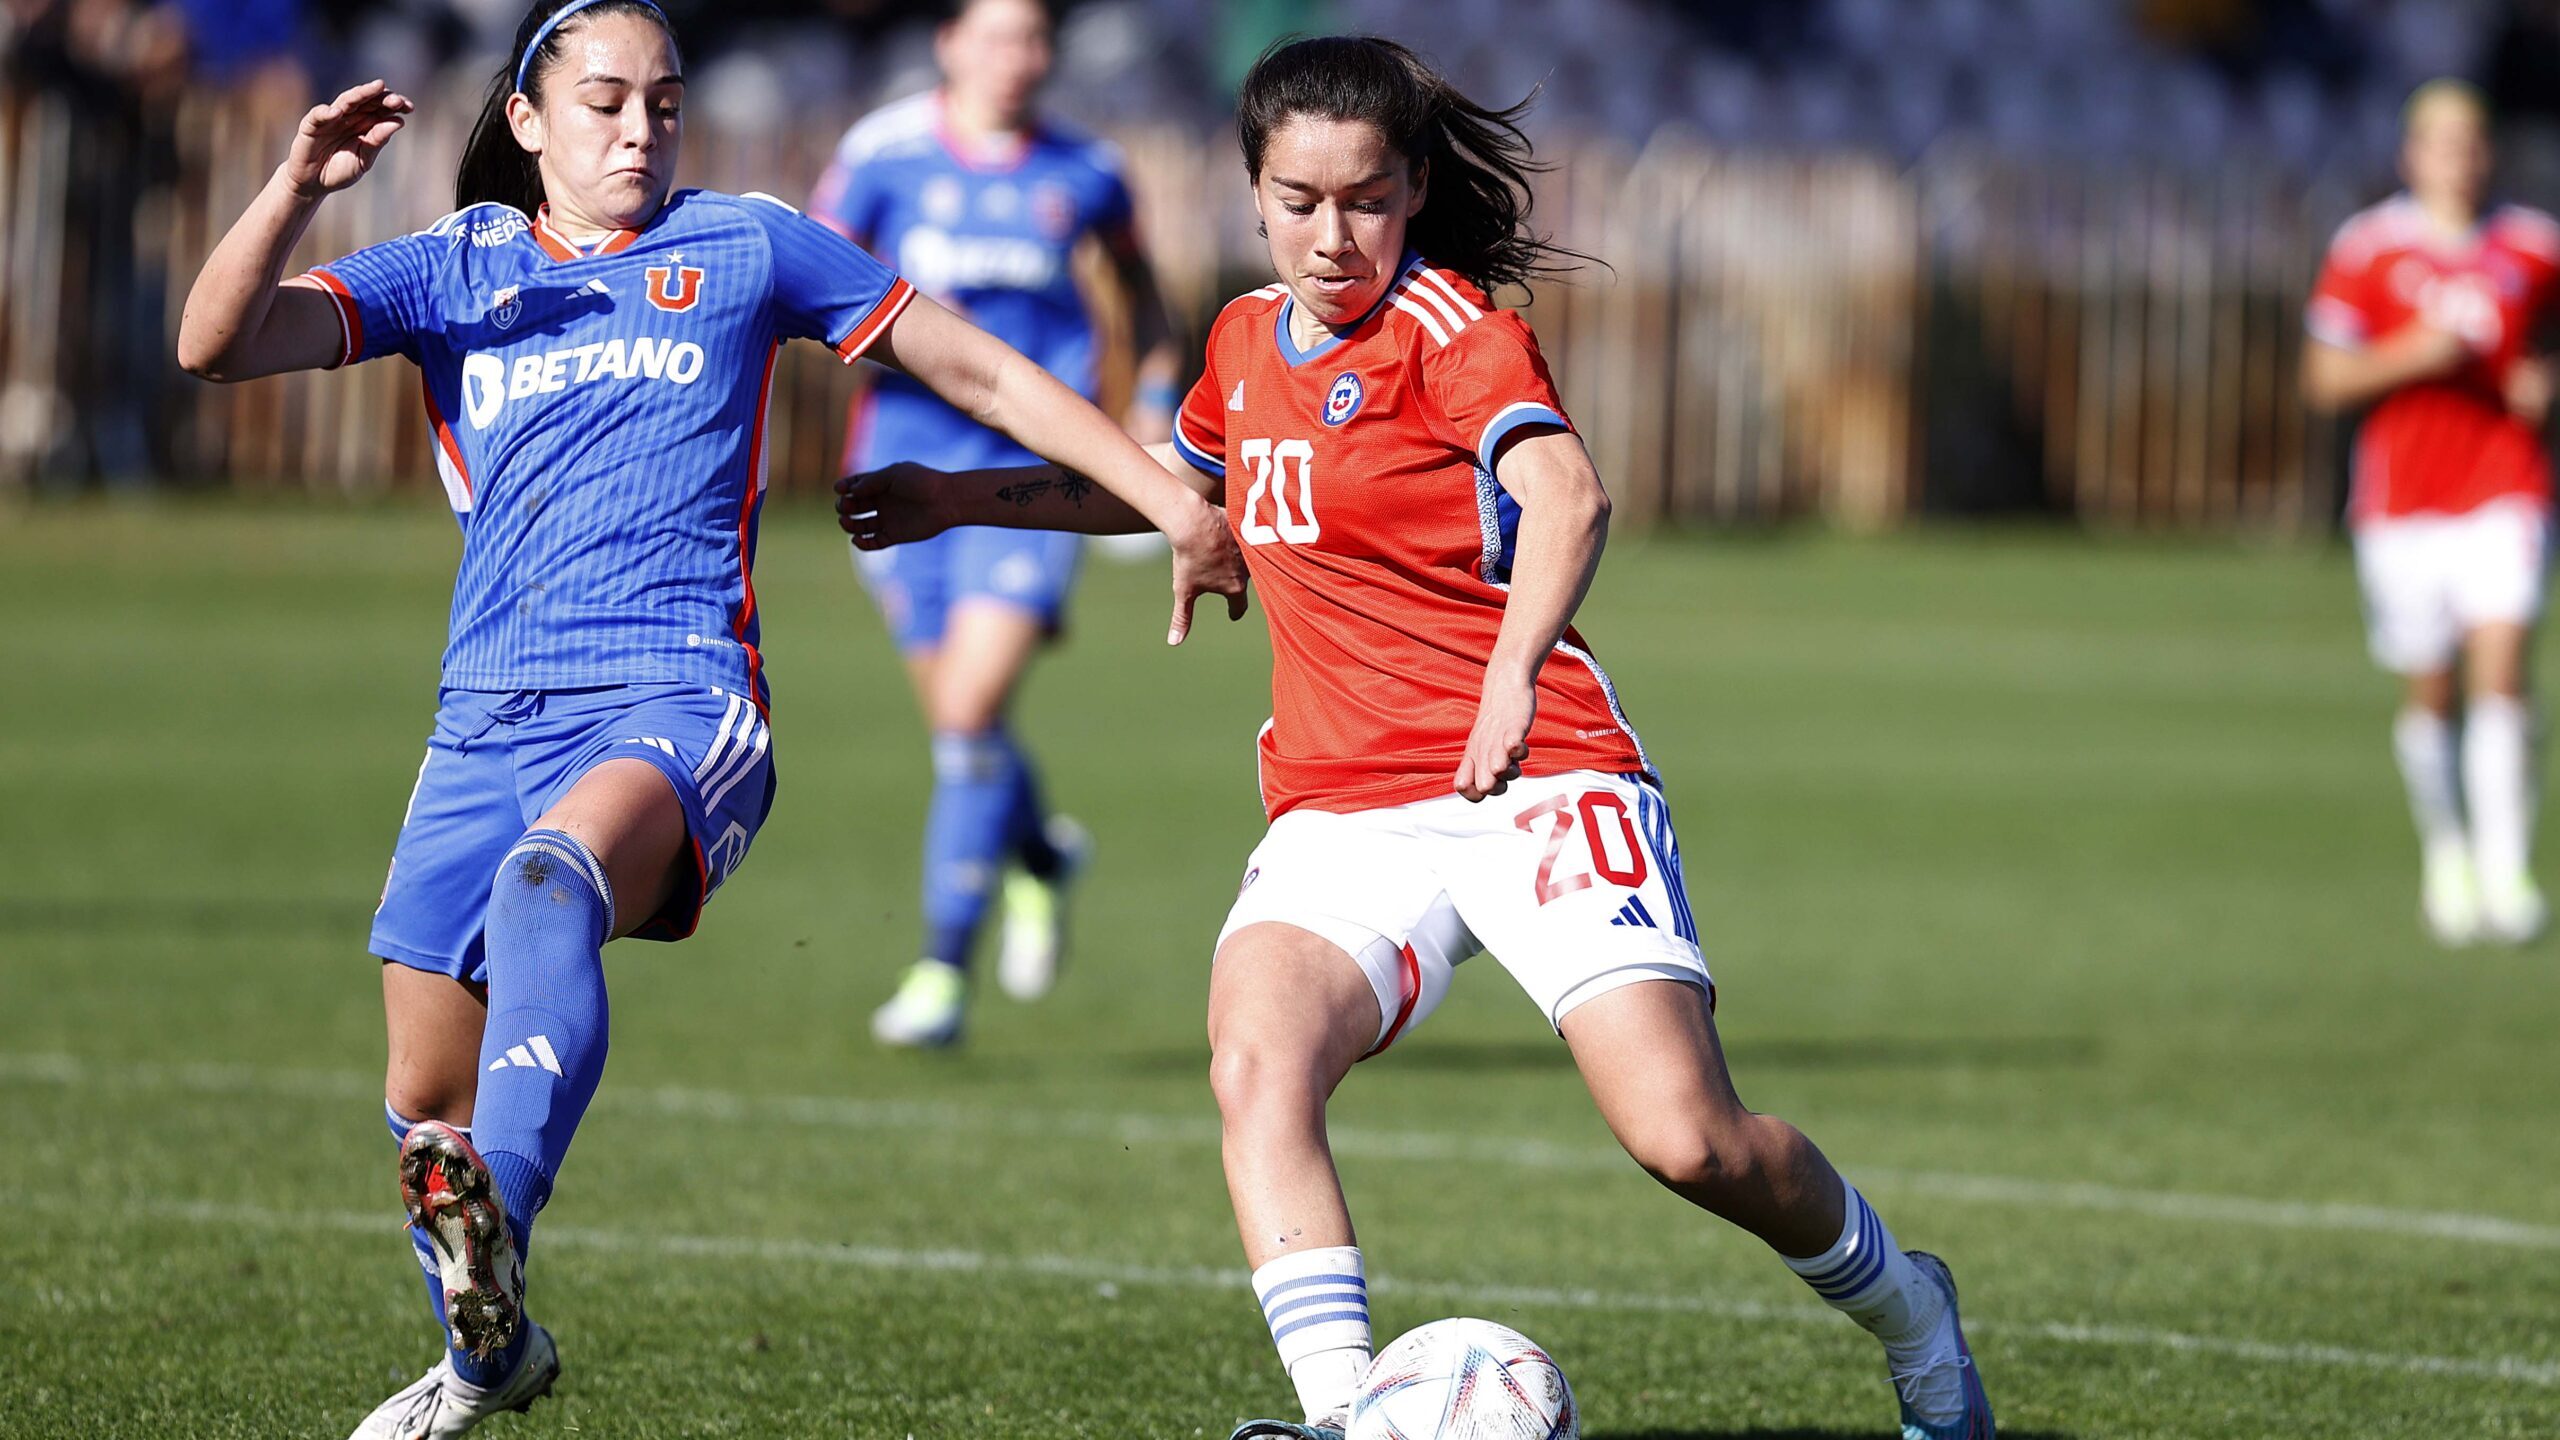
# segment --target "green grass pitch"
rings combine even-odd
[[[1901,1238],[1954,1262],[1990,1390],[2014,1436],[2547,1436],[2560,1432],[2560,1020],[2555,948],[2440,954],[2417,933],[2413,851],[2387,752],[2390,686],[2365,665],[2343,556],[2002,535],[1627,542],[1612,554],[1584,619],[1668,778],[1744,1098],[1799,1122],[1866,1187]],[[1249,744],[1265,707],[1261,626],[1208,622],[1185,650],[1163,650],[1160,570],[1094,566],[1069,645],[1039,672],[1022,711],[1057,798],[1100,835],[1068,982],[1038,1008],[989,997],[962,1054],[883,1055],[864,1024],[911,945],[924,742],[890,653],[825,515],[777,506],[760,566],[783,792],[750,862],[686,945],[615,945],[612,1069],[536,1242],[533,1298],[568,1366],[557,1397],[488,1436],[1211,1437],[1289,1400],[1242,1281],[1219,1173],[1201,1022],[1208,946],[1259,825]],[[179,505],[20,510],[0,519],[0,1433],[4,1435],[334,1438],[433,1357],[379,1119],[379,996],[364,929],[427,727],[455,535],[426,509]],[[1555,1041],[1495,965],[1479,960],[1432,1023],[1346,1084],[1334,1113],[1385,1336],[1447,1313],[1488,1314],[1550,1346],[1609,1440],[1881,1436],[1893,1413],[1877,1352],[1746,1238],[1676,1203],[1615,1154]]]

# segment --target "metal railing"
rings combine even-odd
[[[1527,309],[1577,422],[1629,520],[1746,523],[1806,515],[1873,530],[1919,515],[2039,508],[2110,526],[2313,533],[2334,513],[2334,438],[2295,397],[2300,308],[2325,229],[2281,182],[2239,174],[2196,183],[2156,175],[2027,169],[1949,157],[1909,171],[1866,158],[1724,153],[1667,136],[1636,152],[1605,144],[1551,146],[1538,217],[1562,241],[1607,263],[1539,289]],[[164,374],[180,402],[168,450],[179,470],[242,488],[352,492],[435,483],[414,373],[391,362],[219,388]],[[0,107],[0,484],[25,482],[43,463],[46,436],[81,399],[56,366],[85,316],[64,299],[84,242],[64,221],[73,119],[57,102],[22,96]],[[1229,136],[1146,131],[1123,135],[1145,233],[1170,297],[1198,331],[1225,297],[1268,278]],[[135,215],[167,273],[166,330],[206,250],[269,175],[298,112],[242,97],[191,98],[178,124],[178,181]],[[441,215],[468,115],[450,102],[419,116],[365,181],[325,205],[297,260],[312,264]],[[777,489],[812,489],[834,476],[850,379],[818,346],[793,346],[778,369],[768,450]],[[780,137],[726,137],[697,124],[685,139],[683,183],[798,196],[813,182],[846,115]]]

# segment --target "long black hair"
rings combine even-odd
[[[1258,183],[1269,138],[1294,115],[1370,123],[1427,186],[1425,204],[1409,223],[1407,244],[1435,264],[1453,269],[1485,289],[1559,275],[1589,258],[1530,231],[1530,178],[1550,168],[1539,162],[1518,123],[1534,102],[1535,92],[1504,109],[1482,107],[1454,88],[1415,53],[1394,41],[1367,35],[1281,41],[1262,53],[1242,84],[1238,101],[1239,137],[1249,176]]]
[[[513,51],[491,82],[461,158],[455,180],[456,209],[490,201],[507,204],[532,217],[545,199],[536,156],[517,143],[508,120],[507,104],[518,89],[518,70],[524,72],[524,93],[539,106],[545,73],[557,60],[567,38],[592,20],[614,15],[632,15],[648,20],[667,32],[671,47],[677,40],[663,11],[644,0],[596,0],[545,36],[544,25],[576,0],[537,0],[518,26]]]

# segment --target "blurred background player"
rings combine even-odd
[[[548,1393],[560,1367],[550,1333],[524,1318],[524,1263],[533,1226],[602,1076],[610,1029],[601,950],[614,937],[681,940],[746,853],[775,793],[752,568],[763,489],[764,414],[776,353],[788,338],[820,339],[849,363],[871,347],[994,422],[1147,501],[1239,598],[1242,571],[1220,519],[1097,411],[998,341],[949,314],[851,244],[769,196],[671,190],[686,89],[674,35],[653,0],[545,0],[522,20],[514,56],[491,83],[454,185],[460,209],[426,230],[369,246],[288,281],[282,267],[328,195],[361,179],[414,107],[377,80],[305,115],[286,160],[209,257],[189,298],[177,345],[185,369],[225,381],[402,355],[420,367],[439,465],[464,535],[435,721],[373,925],[389,1038],[384,1112],[400,1145],[398,1177],[446,1353],[358,1425],[359,1440],[453,1436]]]
[[[1270,51],[1246,78],[1237,105],[1246,172],[1278,281],[1229,303],[1211,329],[1205,365],[1158,457],[1225,502],[1262,598],[1273,652],[1272,713],[1256,744],[1268,826],[1217,943],[1207,1014],[1225,1174],[1260,1309],[1305,1418],[1247,1421],[1234,1440],[1339,1440],[1373,1347],[1364,1264],[1326,1133],[1327,1102],[1354,1065],[1412,1031],[1446,994],[1455,966],[1481,949],[1495,953],[1564,1040],[1601,1114],[1632,1158],[1675,1194],[1760,1238],[1823,1299],[1882,1340],[1906,1440],[1992,1440],[1994,1417],[1961,1329],[1952,1277],[1935,1256],[1900,1250],[1882,1220],[1803,1133],[1741,1104],[1726,1068],[1662,784],[1601,666],[1570,622],[1597,572],[1611,505],[1525,322],[1487,297],[1572,260],[1529,229],[1526,107],[1483,109],[1394,42],[1365,37],[1301,40]],[[966,522],[1137,528],[1139,517],[1100,497],[1069,496],[1047,468],[943,476],[903,467],[846,482],[845,526],[867,550]]]
[[[1052,62],[1052,18],[1043,0],[955,0],[933,38],[941,87],[882,108],[848,130],[811,201],[814,215],[887,260],[922,290],[1016,347],[1088,398],[1098,395],[1100,342],[1075,270],[1080,249],[1097,242],[1131,316],[1139,366],[1125,425],[1142,444],[1168,437],[1180,354],[1151,268],[1140,246],[1116,148],[1055,126],[1033,109]],[[913,547],[856,556],[905,661],[931,736],[934,789],[924,827],[922,952],[873,1019],[873,1035],[887,1045],[940,1046],[960,1037],[976,936],[1001,876],[1000,985],[1016,999],[1037,999],[1053,985],[1063,941],[1062,888],[1083,862],[1089,839],[1070,818],[1045,813],[1035,765],[1006,722],[1010,699],[1036,652],[1060,631],[1085,538],[1076,534],[968,527]],[[1032,463],[1023,446],[971,420],[909,376],[872,375],[848,429],[847,473],[903,460],[951,470]]]
[[[2560,228],[2548,214],[2512,204],[2483,209],[2492,163],[2487,108],[2477,91],[2443,79],[2420,87],[2404,108],[2403,192],[2353,216],[2336,234],[2306,313],[2305,396],[2324,409],[2372,405],[2357,437],[2349,509],[2374,658],[2407,682],[2393,741],[2422,846],[2422,916],[2441,943],[2526,942],[2547,925],[2548,908],[2529,867],[2535,801],[2528,654],[2544,599],[2550,472],[2541,432],[2552,397],[2552,369],[2538,346],[2560,272]]]

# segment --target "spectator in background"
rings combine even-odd
[[[2405,109],[2402,167],[2408,190],[2351,218],[2336,235],[2308,308],[2303,383],[2307,399],[2324,410],[2371,405],[2357,439],[2350,511],[2375,660],[2407,682],[2393,743],[2422,843],[2422,916],[2441,943],[2526,942],[2544,929],[2548,910],[2529,868],[2534,803],[2527,660],[2543,597],[2551,479],[2540,430],[2552,403],[2552,369],[2535,345],[2560,287],[2560,222],[2519,205],[2483,206],[2492,161],[2485,102],[2469,85],[2439,79],[2419,88]],[[2468,704],[2457,701],[2457,668],[2468,682]]]
[[[61,239],[52,288],[9,298],[14,306],[55,307],[51,374],[12,375],[10,449],[24,451],[45,478],[65,485],[98,478],[120,488],[143,485],[166,456],[168,369],[164,356],[166,193],[175,176],[174,128],[186,57],[185,33],[171,8],[142,0],[13,0],[13,38],[1,83],[15,126],[56,127],[68,142],[52,151],[60,161]]]

